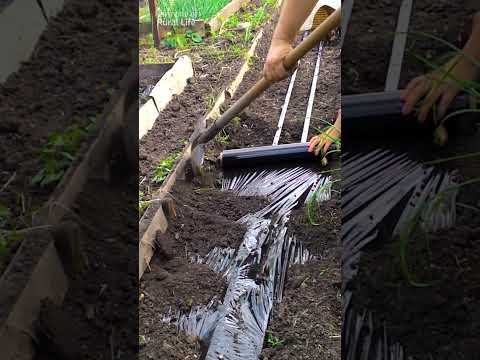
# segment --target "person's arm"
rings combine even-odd
[[[462,51],[468,56],[462,54],[458,54],[440,69],[429,74],[414,78],[407,86],[403,93],[404,104],[403,111],[405,115],[410,114],[421,99],[425,97],[418,116],[419,122],[424,122],[433,106],[438,102],[438,117],[442,119],[453,100],[461,90],[461,87],[454,81],[450,79],[444,79],[444,75],[446,71],[450,71],[451,76],[461,81],[473,81],[479,78],[480,72],[480,67],[471,61],[468,57],[470,57],[480,61],[480,12],[473,17],[473,25],[471,34]]]
[[[279,19],[272,38],[269,52],[267,56],[264,68],[264,75],[266,79],[273,82],[281,80],[289,75],[283,65],[283,60],[292,49],[297,35],[300,28],[310,14],[318,0],[284,0]]]

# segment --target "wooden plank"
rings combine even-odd
[[[385,91],[390,91],[397,90],[399,84],[407,39],[409,24],[413,6],[413,0],[403,0],[400,9],[394,41],[393,43],[391,56],[386,80]]]
[[[4,82],[8,76],[15,72],[19,69],[22,62],[28,60],[40,36],[46,27],[47,23],[36,1],[30,0],[14,0],[0,12],[0,41],[2,54],[8,54],[8,56],[0,56],[0,83]]]
[[[157,210],[154,215],[149,225],[143,234],[142,238],[140,239],[139,254],[139,278],[141,278],[148,267],[154,253],[156,236],[157,236],[157,230],[164,234],[168,228],[168,222],[161,205],[161,202],[158,198],[157,205]]]
[[[173,67],[168,71],[164,75],[155,86],[150,95],[151,99],[139,109],[139,139],[141,139],[153,126],[160,112],[166,107],[173,97],[175,95],[181,94],[186,86],[188,81],[193,75],[193,66],[189,56],[182,56],[177,61]]]
[[[35,351],[34,336],[34,323],[37,318],[43,300],[47,298],[56,304],[61,305],[68,288],[68,280],[64,272],[62,264],[55,247],[53,239],[47,230],[28,233],[28,238],[24,239],[21,247],[28,249],[28,253],[24,252],[18,252],[7,270],[2,277],[0,284],[2,291],[0,295],[0,302],[3,308],[1,313],[7,316],[2,318],[0,326],[0,346],[3,360],[32,360]],[[42,253],[40,257],[36,257],[38,253]]]
[[[209,27],[212,32],[216,32],[220,29],[222,25],[230,16],[236,12],[241,8],[243,4],[250,2],[250,0],[233,0],[228,4],[221,10],[210,20],[208,22]]]
[[[41,2],[44,8],[46,15],[49,19],[52,17],[56,16],[63,8],[63,7],[65,0],[41,0]],[[93,11],[92,5],[85,4],[85,7],[90,7],[90,10]]]

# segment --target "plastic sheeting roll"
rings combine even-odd
[[[397,135],[414,133],[431,132],[435,125],[433,121],[428,121],[424,124],[420,124],[414,115],[408,116],[403,116],[402,111],[403,104],[400,91],[392,91],[390,92],[384,92],[342,96],[342,136],[353,137],[373,136],[393,134]],[[469,108],[469,100],[467,96],[462,95],[457,97],[450,106],[448,113],[459,110]]]

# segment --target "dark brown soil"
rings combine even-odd
[[[340,345],[341,338],[342,310],[340,263],[340,255],[339,248],[333,249],[322,259],[303,266],[294,266],[289,269],[287,281],[284,292],[284,297],[280,305],[274,309],[267,332],[265,347],[262,353],[262,358],[279,360],[300,359],[339,360],[341,356]],[[272,336],[284,342],[278,346],[274,346],[268,341]]]
[[[146,344],[141,350],[141,359],[162,358],[181,359],[200,358],[200,345],[198,340],[187,337],[183,334],[176,334],[173,326],[162,323],[162,318],[169,309],[187,312],[192,306],[206,305],[214,298],[218,301],[222,302],[226,286],[224,279],[204,265],[190,263],[190,257],[197,254],[203,256],[215,247],[227,247],[238,249],[247,228],[234,222],[246,214],[258,211],[266,205],[265,200],[260,198],[241,198],[230,193],[179,182],[171,193],[175,203],[176,218],[171,220],[167,234],[157,236],[157,249],[151,264],[151,269],[144,274],[141,283],[141,292],[146,296],[140,307],[140,335],[145,337]]]
[[[344,51],[342,55],[342,94],[349,94],[373,92],[384,90],[395,30],[401,1],[397,0],[385,0],[379,1],[368,0],[354,4],[349,26],[344,45]],[[445,39],[457,46],[462,47],[469,34],[472,15],[480,9],[478,2],[474,0],[460,2],[419,0],[414,2],[409,31],[428,33]],[[435,61],[446,53],[447,47],[429,39],[410,35],[407,44],[408,53],[404,59],[403,70],[399,87],[404,87],[413,77],[424,73],[428,70],[414,58],[414,54],[423,56]]]
[[[101,113],[111,94],[131,63],[131,49],[135,49],[136,39],[136,24],[137,10],[134,3],[118,1],[99,2],[71,0],[67,2],[58,16],[52,19],[39,40],[30,60],[24,62],[18,72],[10,76],[0,87],[0,169],[0,184],[5,184],[15,172],[15,177],[6,190],[0,193],[0,203],[10,208],[12,215],[7,224],[7,228],[22,228],[30,225],[32,215],[46,200],[54,188],[52,187],[42,189],[31,184],[31,178],[42,168],[39,151],[46,144],[48,135],[54,131],[62,130],[72,124],[86,125],[89,117],[96,117]]]
[[[305,207],[295,210],[292,214],[289,224],[289,228],[296,236],[300,241],[306,245],[308,250],[316,256],[322,257],[325,252],[332,248],[339,246],[341,224],[340,201],[340,195],[333,192],[331,200],[322,203],[318,209],[312,211],[312,219],[317,225],[312,225],[309,221]]]

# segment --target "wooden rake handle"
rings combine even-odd
[[[272,84],[263,77],[251,88],[226,111],[207,129],[201,133],[192,143],[193,147],[199,144],[203,144],[213,139],[219,131],[225,127],[229,122],[249,105],[265,91]],[[326,38],[330,31],[340,26],[341,18],[341,7],[335,11],[323,22],[306,38],[286,56],[283,63],[285,68],[290,71],[295,67],[298,61],[321,41]]]

